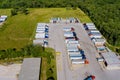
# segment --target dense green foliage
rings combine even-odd
[[[78,0],[0,0],[1,4],[0,2],[0,7],[3,8],[17,7],[27,7],[31,8],[42,7],[40,8],[49,7],[60,7],[73,6],[77,6],[76,2],[78,2]]]
[[[4,50],[0,50],[0,60],[10,60],[14,58],[16,58],[23,57],[21,58],[28,57],[46,57],[47,58],[47,62],[50,64],[51,63],[51,59],[55,58],[54,57],[54,55],[52,54],[54,50],[50,50],[45,48],[41,46],[36,45],[38,46],[36,46],[32,45],[29,45],[25,46],[26,47],[19,49],[21,50],[16,50],[16,48],[10,49],[12,48]]]
[[[11,11],[11,16],[17,15],[19,13],[24,13],[26,15],[29,13],[27,8],[23,7],[18,7],[20,8],[13,8]]]

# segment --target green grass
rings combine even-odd
[[[111,45],[107,42],[106,45],[110,50],[115,51],[115,47]]]
[[[0,50],[2,49],[13,48],[17,48],[17,49],[21,48],[30,43],[32,43],[32,41],[34,38],[35,31],[37,23],[40,22],[49,22],[49,19],[52,17],[64,17],[62,18],[71,17],[76,17],[80,19],[82,23],[83,22],[91,22],[91,21],[80,9],[74,10],[66,10],[66,8],[36,8],[32,9],[29,9],[30,14],[27,15],[21,14],[16,15],[12,17],[10,15],[10,9],[0,9],[0,15],[7,15],[9,16],[7,20],[2,27],[6,28],[4,30],[0,30]]]
[[[50,52],[49,51],[53,53],[51,54],[55,57],[53,58],[51,58],[51,62],[50,65],[47,61],[47,58],[42,57],[42,64],[41,69],[40,80],[47,80],[47,78],[52,77],[50,76],[54,77],[55,80],[57,80],[57,76],[56,65],[56,58],[55,51],[54,50],[50,48],[46,48],[46,51]],[[53,73],[51,73],[49,69],[51,68],[53,71]]]
[[[47,79],[46,72],[46,68],[47,62],[46,58],[42,58],[41,70],[40,79],[41,80],[46,80]]]
[[[0,15],[6,15],[10,16],[10,9],[0,9]]]

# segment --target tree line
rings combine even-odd
[[[20,1],[16,0],[0,0],[0,8],[7,8],[20,7],[34,8],[38,8],[41,7],[39,8],[52,7],[61,7],[72,6],[76,6],[77,4],[75,3],[79,0],[74,0],[68,1],[70,0],[18,0]]]
[[[6,60],[7,62],[12,60],[13,59],[18,58],[33,57],[43,57],[47,58],[47,61],[49,65],[51,63],[51,59],[54,59],[54,55],[53,54],[54,50],[49,48],[45,48],[39,45],[34,46],[36,45],[28,45],[26,46],[25,47],[20,49],[20,50],[15,49],[17,48],[11,48],[4,50],[0,50],[0,60]]]
[[[22,11],[26,13],[27,13],[27,10],[25,9],[24,8],[43,8],[60,7],[78,7],[84,11],[89,17],[90,15],[90,17],[95,24],[96,26],[104,36],[107,40],[108,42],[114,46],[120,46],[120,21],[119,23],[120,19],[120,8],[119,4],[120,6],[120,1],[118,0],[18,0],[20,1],[16,0],[0,0],[0,8],[13,8],[17,9],[23,7],[23,10]],[[14,11],[17,11],[15,10],[11,12],[14,14]]]

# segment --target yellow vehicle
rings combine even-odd
[[[56,55],[60,55],[61,53],[60,52],[56,52]]]

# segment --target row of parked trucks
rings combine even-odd
[[[106,41],[101,34],[96,28],[94,24],[92,23],[84,23],[83,26],[88,34],[91,40],[94,44],[96,48],[96,50],[97,50],[99,54],[97,56],[97,61],[102,62],[104,62],[107,69],[111,70],[112,69],[120,69],[120,61],[116,54],[109,49],[109,48],[105,46]]]
[[[84,64],[86,59],[86,57],[83,50],[82,50],[78,40],[78,38],[74,28],[72,27],[65,27],[63,28],[65,40],[67,50],[67,54],[72,64]]]
[[[72,17],[64,19],[63,18],[55,17],[50,19],[50,23],[60,23],[64,21],[66,23],[79,23],[79,20],[76,18]]]
[[[105,45],[106,40],[103,38],[102,34],[98,31],[93,23],[84,23],[83,25],[89,36],[91,40],[94,44],[99,54],[100,53],[105,53],[109,51],[109,50]]]
[[[35,37],[35,40],[33,40],[33,44],[36,45],[41,45],[45,47],[49,46],[48,45],[49,32],[49,28],[48,24],[44,23],[38,23],[37,25]]]

